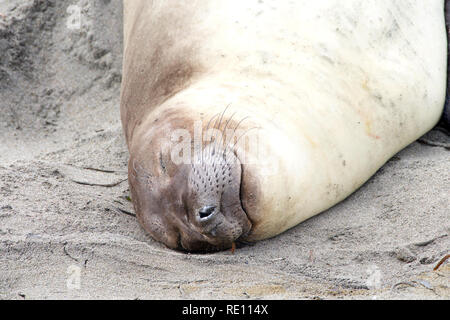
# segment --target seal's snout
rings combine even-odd
[[[208,219],[212,217],[215,211],[216,207],[217,206],[213,206],[209,205],[211,206],[205,206],[198,211],[198,215],[201,221],[207,220]]]
[[[251,224],[241,204],[240,194],[241,174],[242,168],[239,160],[231,150],[225,149],[213,143],[204,148],[201,160],[190,167],[188,176],[187,191],[183,206],[186,210],[189,229],[195,231],[202,240],[193,241],[186,236],[181,243],[184,249],[206,251],[225,249],[231,247],[233,242],[249,232],[251,228]]]

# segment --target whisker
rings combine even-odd
[[[219,114],[220,113],[216,114],[212,117],[211,118],[208,123],[207,126],[206,130],[205,131],[205,135],[208,132],[210,125],[213,119],[219,115]],[[201,153],[202,161],[201,160],[202,164],[204,160],[203,155],[203,150]],[[203,141],[203,136],[202,138],[202,143]]]
[[[235,111],[228,120],[225,125],[225,126],[223,130],[222,140],[221,141],[221,145],[226,146],[227,141],[226,140],[226,130],[228,126],[228,125],[231,121],[235,115],[236,113]],[[223,153],[222,154],[223,156]]]
[[[231,135],[229,143],[225,146],[224,151],[222,155],[225,155],[229,153],[226,153],[226,152],[231,142],[235,135],[237,129],[242,123],[244,121],[249,118],[248,116],[243,118],[238,122],[238,123],[234,129],[233,132],[233,134]]]
[[[254,127],[250,128],[243,133],[236,141],[236,143],[234,143],[232,149],[231,148],[225,156],[226,161],[227,161],[226,164],[229,164],[227,160],[226,157],[230,152],[234,151],[235,146],[237,145],[240,139],[244,136],[250,131],[254,129],[260,129],[260,127]]]
[[[223,119],[223,117],[225,113],[231,104],[231,103],[227,105],[221,114],[221,115],[217,128],[215,128],[217,131],[214,136],[214,147],[211,152],[212,152],[211,156],[215,154],[217,143],[218,138],[217,135],[221,132],[220,129],[221,124]],[[223,132],[222,135],[223,137]]]

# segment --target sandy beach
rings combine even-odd
[[[0,3],[0,299],[450,299],[450,263],[446,262],[435,272],[433,267],[450,251],[450,149],[426,144],[427,140],[449,142],[448,135],[436,129],[397,154],[362,187],[341,203],[274,238],[238,248],[234,253],[227,251],[210,254],[188,254],[171,250],[151,239],[138,224],[130,201],[127,174],[128,154],[120,121],[119,107],[122,55],[122,5],[120,0],[87,1],[7,0]]]

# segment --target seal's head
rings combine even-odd
[[[137,217],[144,228],[155,239],[174,249],[201,252],[222,250],[232,247],[233,242],[247,235],[251,229],[252,225],[245,211],[241,200],[242,166],[234,150],[215,143],[211,143],[193,157],[194,161],[189,164],[174,164],[165,151],[153,152],[158,149],[154,145],[150,145],[146,148],[132,151],[130,159],[129,170],[130,189]],[[155,141],[147,135],[148,141]]]

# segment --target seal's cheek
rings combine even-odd
[[[139,222],[146,232],[155,240],[161,242],[171,249],[190,251],[213,251],[214,247],[207,243],[202,235],[189,227],[188,217],[186,209],[183,203],[183,195],[182,191],[186,189],[184,184],[186,183],[185,168],[181,166],[175,176],[169,179],[163,175],[159,175],[155,165],[156,161],[149,161],[148,157],[144,160],[137,161],[138,157],[130,157],[128,174],[129,178],[129,183],[133,205]]]
[[[164,209],[164,205],[161,204],[161,195],[159,195],[159,189],[154,185],[155,183],[153,176],[132,158],[130,158],[128,171],[129,183],[132,201],[139,222],[144,229],[156,240],[163,243],[169,247],[175,249],[179,247],[179,234],[177,226],[173,222],[167,214]]]

